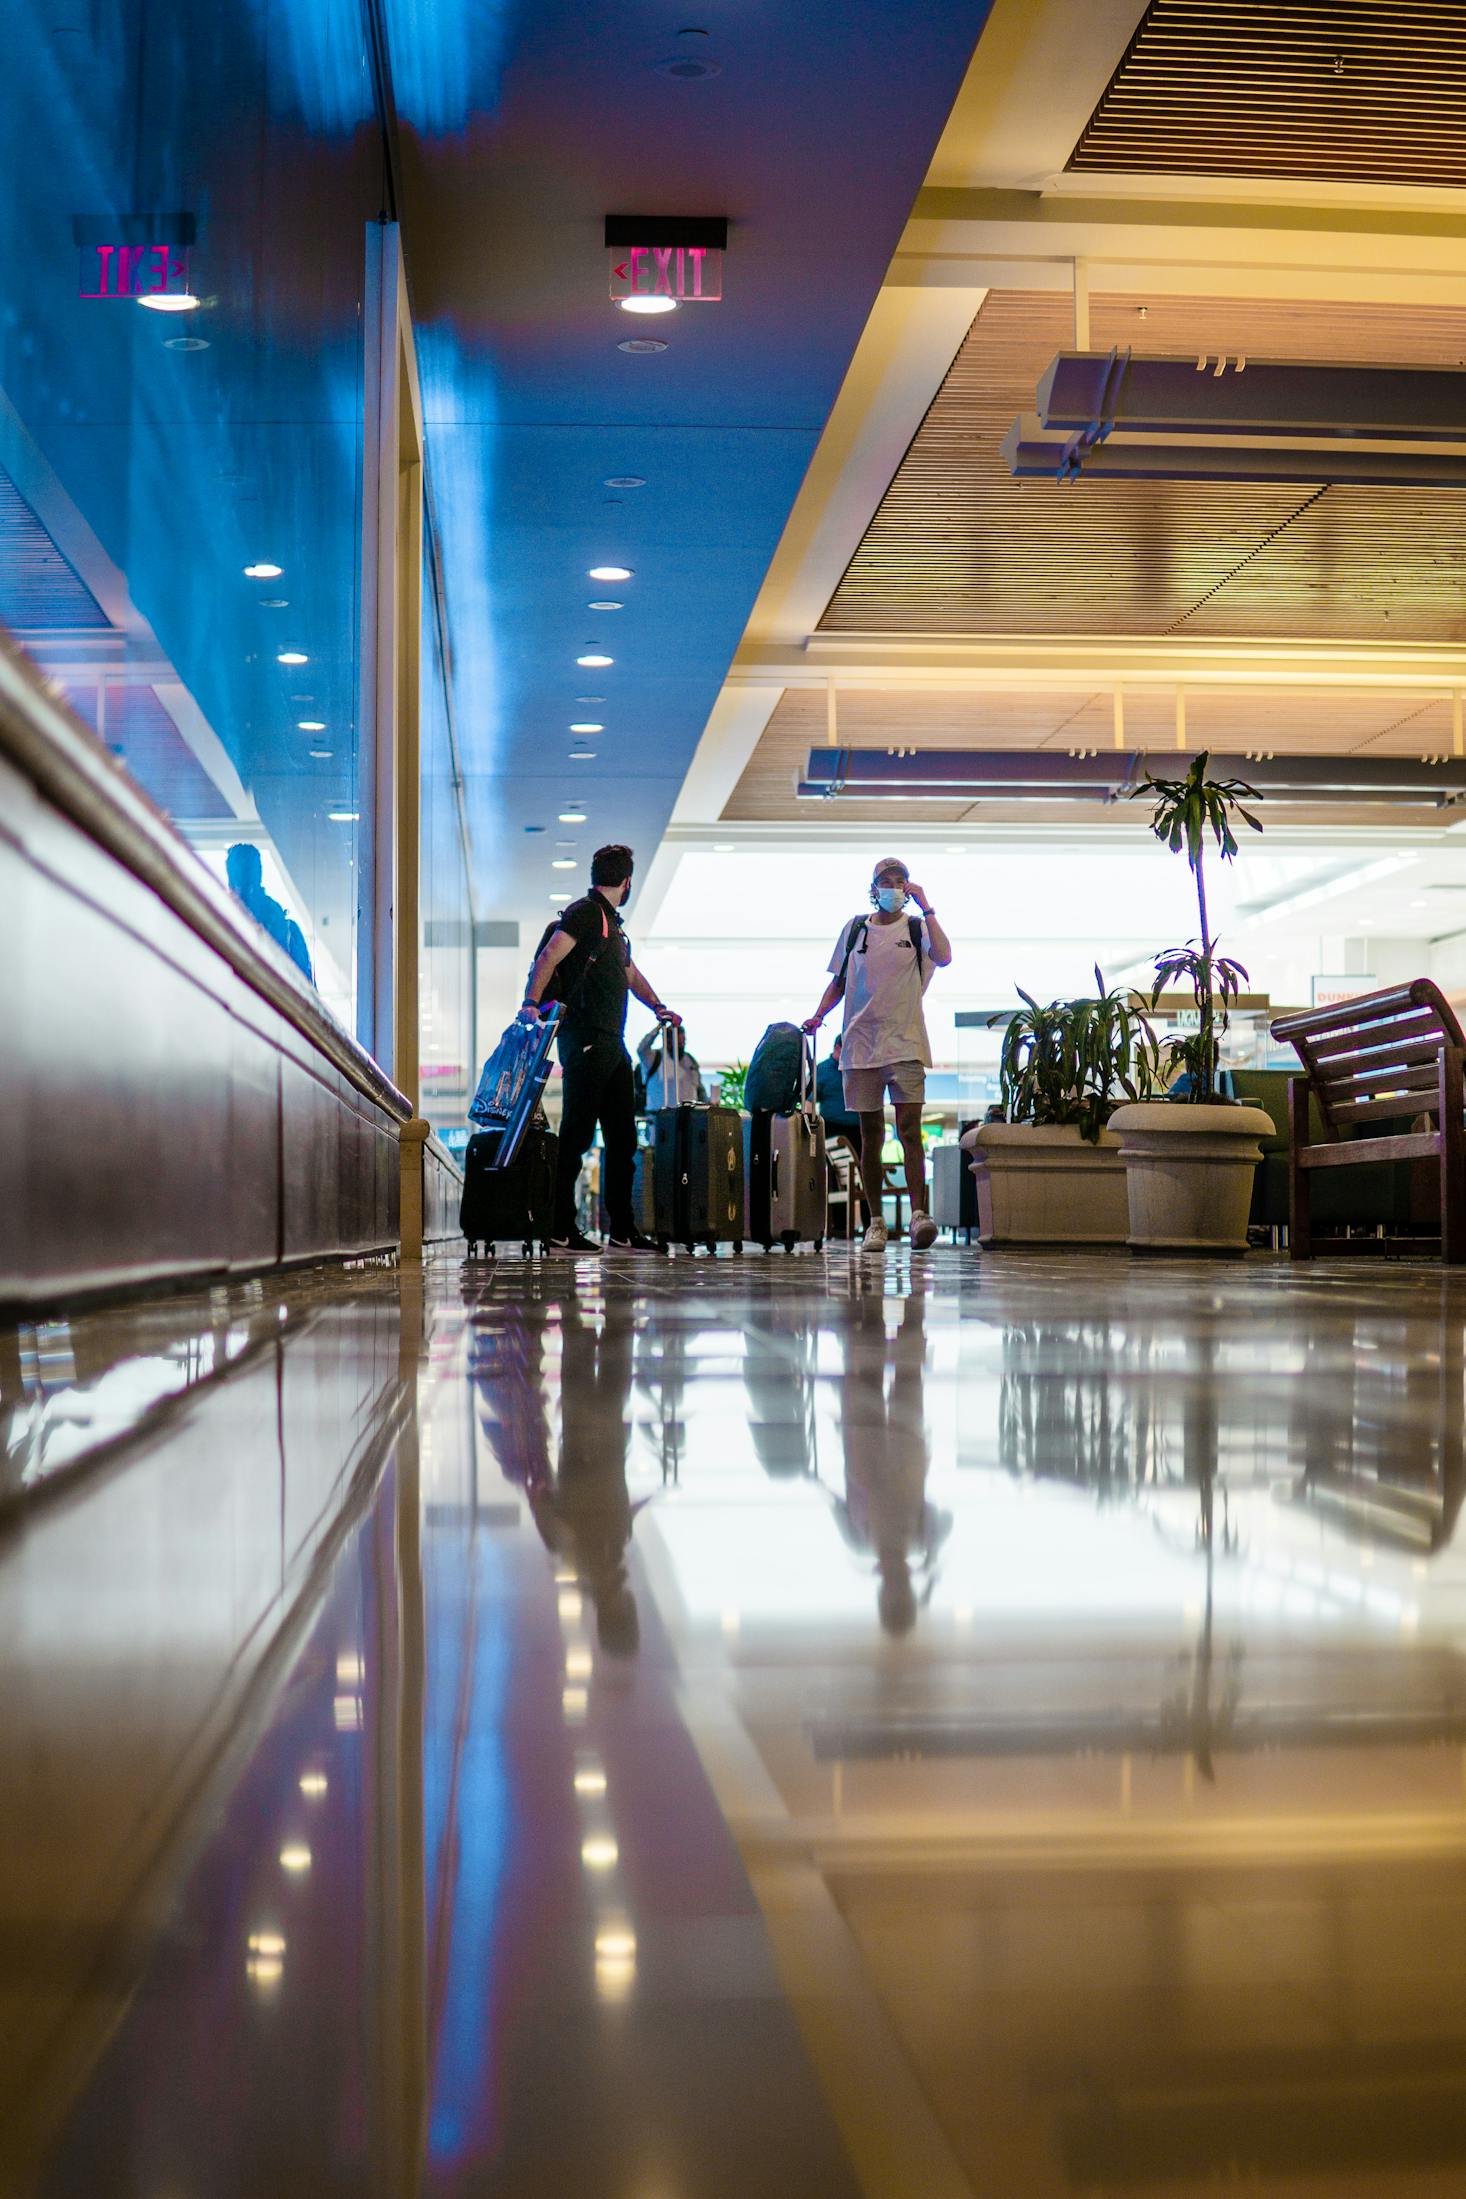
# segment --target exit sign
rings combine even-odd
[[[609,256],[610,298],[618,303],[634,297],[663,298],[678,303],[721,302],[723,295],[723,265],[728,225],[725,217],[650,215],[607,216],[604,237]]]
[[[81,246],[79,296],[84,299],[138,299],[149,295],[188,294],[189,251],[164,244],[142,245],[119,242],[103,242]]]
[[[723,252],[709,248],[647,245],[611,253],[610,296],[615,302],[634,296],[662,296],[681,302],[722,302]]]

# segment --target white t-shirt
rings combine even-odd
[[[866,928],[863,954],[858,942],[848,964],[844,1000],[842,1069],[868,1068],[909,1061],[930,1065],[932,1059],[923,1010],[924,994],[934,972],[927,924],[921,919],[919,969],[907,915],[885,923],[873,912]],[[839,974],[849,936],[860,919],[853,919],[843,929],[828,967],[832,975]]]

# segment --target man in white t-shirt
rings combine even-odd
[[[876,865],[871,884],[872,914],[852,919],[843,929],[830,962],[831,981],[804,1031],[815,1032],[838,1000],[844,999],[841,1075],[846,1107],[861,1118],[861,1179],[871,1218],[861,1243],[864,1251],[883,1252],[889,1240],[882,1213],[886,1094],[894,1103],[897,1135],[904,1150],[913,1249],[924,1250],[936,1241],[937,1229],[927,1209],[926,1174],[921,1128],[926,1068],[932,1060],[922,1004],[933,970],[951,963],[951,944],[922,888],[911,881],[908,867],[897,858]],[[907,912],[908,900],[921,912],[920,918]]]

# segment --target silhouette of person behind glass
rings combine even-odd
[[[885,1336],[885,1299],[871,1296],[854,1301],[845,1340],[845,1367],[841,1385],[841,1428],[845,1469],[845,1497],[835,1501],[836,1520],[849,1547],[862,1554],[873,1554],[879,1585],[876,1605],[883,1630],[897,1638],[910,1632],[933,1581],[937,1554],[952,1528],[952,1515],[927,1502],[926,1485],[931,1461],[923,1398],[924,1338],[922,1299],[906,1298],[896,1336]],[[923,1595],[913,1575],[913,1559],[926,1580]],[[874,1354],[877,1330],[880,1344],[879,1359]]]
[[[229,886],[237,898],[261,926],[286,952],[313,984],[314,980],[309,951],[299,926],[282,905],[264,889],[262,858],[258,847],[248,842],[234,843],[227,852],[226,865]]]

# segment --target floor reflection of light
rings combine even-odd
[[[567,1677],[572,1680],[581,1680],[590,1678],[593,1668],[593,1660],[589,1650],[581,1646],[567,1650],[565,1661],[565,1670]]]
[[[583,1616],[583,1600],[580,1594],[572,1590],[564,1590],[559,1594],[557,1606],[560,1619],[568,1623],[574,1623]]]
[[[336,1666],[336,1675],[338,1683],[344,1687],[352,1687],[360,1684],[363,1675],[361,1658],[355,1653],[344,1653],[338,1656]]]
[[[328,1784],[326,1775],[319,1771],[308,1771],[302,1775],[299,1781],[299,1789],[302,1794],[313,1799],[321,1797],[327,1792]]]
[[[361,1725],[361,1705],[356,1697],[348,1695],[335,1697],[333,1707],[335,1727],[339,1731],[358,1731]]]
[[[628,1996],[635,1981],[636,1967],[634,1956],[605,1957],[598,1954],[595,1967],[595,1978],[598,1995],[604,2000],[611,2002],[620,2001]]]
[[[562,1692],[562,1710],[567,1718],[580,1720],[585,1716],[588,1705],[588,1691],[584,1686],[576,1685],[566,1687]]]
[[[615,1867],[619,1859],[619,1850],[615,1839],[608,1835],[592,1835],[583,1841],[581,1851],[583,1865],[590,1870],[609,1870]]]
[[[268,1989],[278,1984],[283,1974],[283,1963],[277,1956],[250,1956],[247,1965],[247,1976],[257,1987]]]
[[[248,1942],[249,1949],[253,1954],[270,1958],[277,1958],[284,1955],[287,1943],[283,1935],[276,1931],[263,1931],[250,1934]]]
[[[593,1767],[587,1767],[577,1770],[574,1776],[574,1787],[576,1792],[583,1796],[602,1796],[607,1790],[607,1780],[603,1770]]]
[[[293,1874],[300,1874],[310,1869],[312,1860],[311,1852],[305,1843],[288,1843],[280,1852],[279,1860],[282,1867]]]

